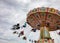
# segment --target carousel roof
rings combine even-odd
[[[36,8],[30,11],[27,16],[27,23],[32,27],[37,29],[41,29],[39,28],[44,25],[45,26],[49,27],[50,29],[48,30],[52,31],[60,29],[60,11],[57,10],[57,9],[46,7],[40,7]]]

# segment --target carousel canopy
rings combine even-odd
[[[60,11],[57,10],[57,9],[45,7],[38,7],[40,8],[36,8],[32,10],[31,9],[27,16],[27,23],[32,27],[38,29],[40,29],[41,26],[46,26],[50,28],[49,30],[52,31],[60,29]]]

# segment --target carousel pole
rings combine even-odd
[[[41,27],[40,28],[40,38],[38,42],[39,43],[54,43],[54,41],[55,40],[51,39],[49,31],[49,28],[45,26]]]

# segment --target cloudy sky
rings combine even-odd
[[[19,38],[19,37],[17,37],[17,35],[14,35],[12,34],[13,31],[11,29],[12,28],[12,25],[16,24],[16,23],[20,23],[22,26],[24,22],[26,21],[27,14],[32,9],[37,7],[42,7],[43,6],[43,7],[52,7],[54,8],[60,10],[60,5],[59,4],[60,4],[60,0],[0,0],[0,43],[31,43],[27,40],[31,38],[33,40],[35,39],[35,40],[38,40],[39,37],[39,31],[36,31],[36,33],[30,31],[30,29],[31,27],[29,25],[24,30],[25,31],[25,35],[28,38],[26,41],[22,39],[22,37]],[[57,33],[59,30],[58,31],[50,32],[51,33],[51,36],[55,40],[55,43],[60,43],[60,36]],[[18,33],[20,30],[18,30]],[[30,28],[28,29],[28,27]],[[38,35],[36,36],[36,35]],[[36,37],[36,38],[35,38]]]

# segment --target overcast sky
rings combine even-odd
[[[26,21],[27,14],[30,10],[34,8],[37,8],[37,7],[53,7],[53,8],[60,10],[60,0],[0,0],[0,43],[31,43],[28,41],[29,38],[31,38],[33,41],[34,39],[38,40],[39,37],[39,31],[36,32],[36,33],[30,31],[30,28],[32,28],[29,25],[24,30],[25,31],[25,36],[27,36],[28,39],[27,39],[27,41],[25,41],[22,39],[22,37],[20,38],[17,37],[17,35],[14,35],[12,34],[13,31],[11,29],[12,28],[12,25],[16,24],[16,23],[20,23],[22,26],[24,22]],[[57,31],[54,31],[54,32],[50,32],[51,33],[51,36],[52,38],[55,39],[55,43],[60,43],[60,36],[57,34]],[[29,30],[28,27],[29,27]],[[18,32],[19,32],[19,29]],[[38,35],[36,36],[36,35]],[[35,38],[36,37],[36,38]]]

